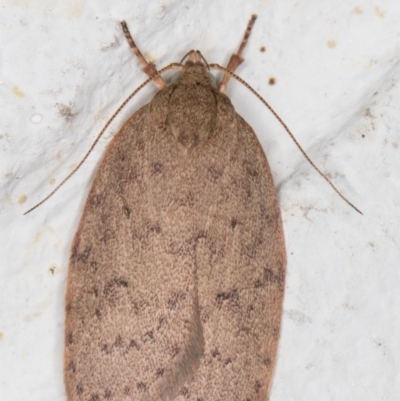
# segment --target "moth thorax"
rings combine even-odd
[[[211,137],[215,130],[217,110],[217,104],[215,91],[209,81],[206,70],[200,70],[197,66],[194,71],[183,72],[182,79],[176,83],[169,99],[169,108],[167,121],[171,133],[182,146],[187,149],[192,148]],[[203,80],[208,84],[188,84],[185,79]],[[193,74],[193,78],[187,78],[186,73]],[[201,76],[196,72],[201,71]]]

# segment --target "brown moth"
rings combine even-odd
[[[230,76],[226,72],[218,90],[210,81],[207,64],[198,51],[190,52],[177,82],[166,86],[154,66],[146,62],[123,24],[124,31],[135,53],[144,65],[144,70],[162,88],[149,103],[133,114],[110,143],[92,184],[71,250],[65,304],[65,350],[64,373],[68,401],[139,400],[264,401],[269,393],[275,364],[281,321],[286,259],[282,223],[273,181],[266,157],[252,128],[237,114],[228,97],[223,93]],[[255,19],[253,15],[238,53],[231,58],[227,69],[233,71],[243,61],[241,54]]]

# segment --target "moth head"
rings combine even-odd
[[[198,84],[207,86],[211,84],[215,88],[217,87],[216,78],[208,71],[210,70],[207,62],[201,52],[197,50],[192,50],[184,56],[181,62],[182,70],[172,76],[171,81],[172,84],[180,81],[194,84]],[[186,58],[186,62],[182,65],[182,64]]]

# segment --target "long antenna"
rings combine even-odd
[[[289,135],[295,144],[306,159],[311,165],[318,173],[346,203],[350,206],[356,211],[362,215],[364,214],[348,200],[334,185],[322,172],[314,163],[303,149],[292,133],[288,127],[273,108],[269,105],[267,101],[260,95],[245,81],[234,73],[223,67],[218,64],[210,64],[210,68],[219,70],[224,72],[228,74],[234,78],[242,84],[254,94],[270,111],[280,123]]]
[[[29,213],[34,210],[41,205],[51,197],[63,185],[82,165],[86,160],[94,148],[105,131],[111,123],[119,113],[126,105],[142,88],[155,79],[160,76],[160,74],[170,69],[175,68],[182,68],[182,65],[177,63],[172,63],[159,71],[153,76],[149,78],[145,81],[130,94],[118,108],[104,126],[84,156],[75,168],[71,172],[67,177],[62,180],[60,184],[43,199],[38,203],[23,214],[25,215]]]

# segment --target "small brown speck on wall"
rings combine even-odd
[[[144,70],[161,89],[153,99],[129,118],[109,145],[95,177],[72,245],[66,291],[64,376],[68,401],[165,401],[169,400],[206,401],[265,401],[270,390],[275,365],[283,303],[286,259],[282,223],[273,181],[266,157],[253,130],[235,111],[228,97],[223,93],[230,76],[226,72],[218,89],[209,82],[207,67],[199,52],[190,52],[178,82],[167,86],[152,65],[146,62],[123,23],[124,32],[134,52],[144,65]],[[239,51],[232,57],[227,69],[233,72],[242,61],[241,54],[255,20],[253,15]]]

